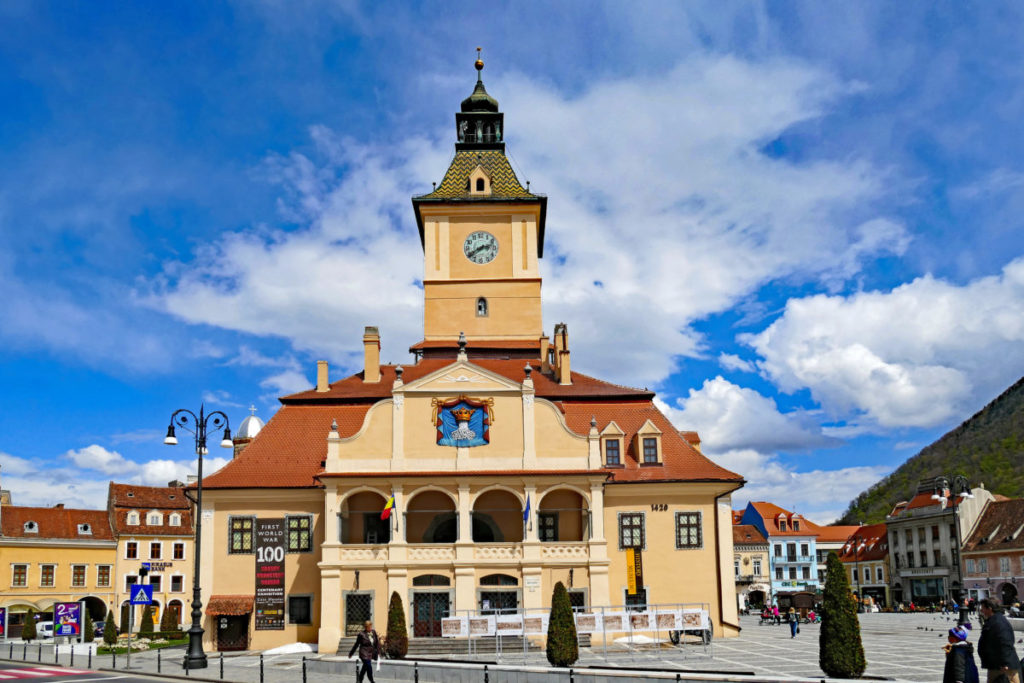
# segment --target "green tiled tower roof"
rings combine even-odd
[[[439,186],[432,192],[418,197],[422,199],[487,199],[491,200],[512,198],[521,199],[530,198],[535,199],[539,197],[529,192],[522,186],[504,153],[499,150],[463,150],[457,152]],[[491,187],[491,194],[486,197],[474,196],[470,194],[468,183],[470,175],[479,166],[489,176]]]

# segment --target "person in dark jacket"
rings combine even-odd
[[[357,683],[361,683],[365,674],[368,679],[369,683],[374,683],[372,661],[379,657],[380,645],[378,634],[373,630],[371,621],[367,620],[364,624],[364,630],[356,635],[356,639],[349,653],[349,659],[358,651],[358,656],[362,663],[357,674]]]
[[[1020,661],[1014,647],[1015,638],[1012,627],[994,600],[986,597],[979,604],[979,610],[984,620],[978,646],[978,652],[982,667],[987,670],[987,679],[989,683],[998,683],[1004,675],[1007,683],[1020,683]]]
[[[964,626],[956,626],[948,631],[948,643],[944,648],[946,655],[943,678],[943,683],[979,683],[979,673],[974,658],[974,649],[972,644],[967,642],[968,632]]]

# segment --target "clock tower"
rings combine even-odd
[[[457,138],[454,157],[440,184],[431,192],[412,199],[424,255],[424,345],[454,344],[464,332],[472,348],[474,343],[496,349],[504,342],[538,342],[543,333],[541,313],[541,281],[537,260],[542,257],[547,197],[532,193],[521,185],[505,154],[504,121],[497,101],[486,92],[481,76],[483,61],[477,57],[478,80],[472,94],[464,100],[455,116]]]

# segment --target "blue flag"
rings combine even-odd
[[[529,516],[531,508],[530,498],[529,493],[528,495],[523,515],[523,519],[524,523],[528,521]]]

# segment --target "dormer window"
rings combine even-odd
[[[634,447],[634,451],[641,465],[656,465],[662,463],[661,450],[661,431],[648,419],[642,427],[638,430]]]
[[[616,467],[620,467],[623,465],[622,456],[622,447],[625,442],[624,440],[625,434],[613,420],[601,431],[601,445],[604,456],[604,460],[605,466]]]
[[[133,511],[128,513],[127,518],[127,524],[131,526],[137,526],[140,522],[140,518],[138,512]]]
[[[26,521],[23,526],[25,533],[38,533],[38,524],[33,521]]]
[[[483,192],[485,188],[485,182],[483,178],[476,178],[476,186],[475,188],[477,192]]]
[[[467,189],[470,195],[477,196],[492,194],[491,182],[490,178],[481,166],[477,166],[470,174],[467,180]]]
[[[155,526],[159,526],[163,524],[163,515],[158,512],[153,511],[147,514],[147,525]]]
[[[92,535],[92,530],[90,524],[78,524],[78,535]]]
[[[795,531],[799,531],[800,527],[799,520],[793,518],[792,523],[792,530]]]
[[[621,465],[620,440],[616,438],[617,439],[607,439],[605,442],[605,461],[607,465]]]
[[[486,298],[481,297],[477,299],[476,306],[476,313],[477,317],[488,317],[488,303]]]
[[[646,464],[653,464],[658,462],[658,454],[657,439],[652,437],[643,437],[643,462]]]
[[[181,526],[181,516],[176,513],[172,513],[169,518],[169,526]]]
[[[785,519],[779,519],[779,523],[778,521],[780,531],[783,532],[787,531],[787,523]]]

